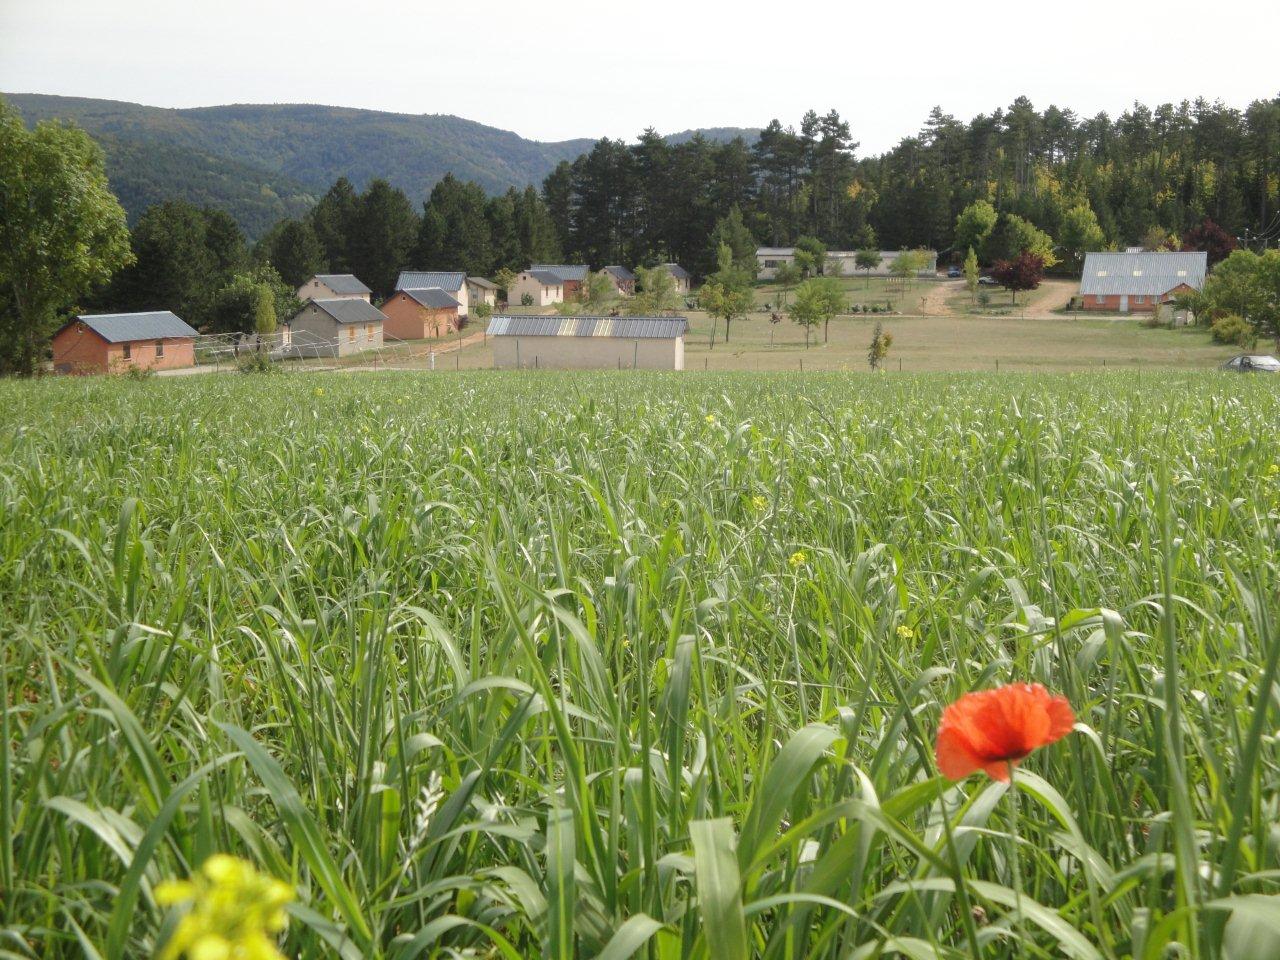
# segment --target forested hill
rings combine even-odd
[[[227,210],[251,236],[260,234],[278,219],[302,212],[338,178],[345,176],[359,187],[376,177],[384,177],[419,203],[446,172],[478,183],[490,194],[541,182],[560,160],[575,158],[592,146],[588,139],[546,144],[450,115],[411,115],[313,105],[237,105],[175,110],[114,101],[29,94],[4,94],[30,122],[51,117],[72,120],[100,141],[106,151],[111,182],[133,220],[150,204],[162,199],[182,199]]]

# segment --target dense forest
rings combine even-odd
[[[1024,97],[1007,107],[963,122],[935,108],[920,130],[883,156],[859,158],[850,123],[835,112],[806,114],[797,128],[772,121],[750,145],[742,138],[719,144],[695,136],[675,146],[648,130],[635,144],[603,139],[577,160],[563,163],[545,180],[542,192],[566,256],[596,265],[676,260],[704,273],[713,263],[714,251],[707,241],[716,223],[737,207],[750,233],[764,245],[790,245],[802,236],[815,236],[832,248],[932,248],[951,260],[964,257],[955,246],[957,216],[974,201],[987,201],[1000,216],[1022,218],[1053,237],[1077,228],[1081,217],[1096,224],[1107,245],[1140,244],[1155,234],[1180,236],[1209,218],[1234,236],[1267,232],[1280,206],[1280,98],[1256,101],[1243,110],[1201,100],[1151,109],[1140,104],[1115,119],[1102,114],[1086,120],[1054,105],[1040,112]]]

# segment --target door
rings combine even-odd
[[[1128,295],[1120,295],[1120,312],[1126,313],[1129,312],[1129,299]]]

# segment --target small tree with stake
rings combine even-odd
[[[809,344],[809,329],[821,322],[824,326],[824,342],[826,341],[829,322],[843,307],[843,295],[839,282],[833,278],[820,277],[807,280],[799,286],[789,312],[794,321],[805,328],[805,343],[807,348]]]
[[[995,263],[992,270],[992,275],[1000,285],[1011,291],[1013,303],[1016,303],[1017,292],[1021,290],[1033,290],[1039,287],[1044,277],[1045,261],[1041,256],[1025,250],[1011,260],[1000,260]]]
[[[877,321],[874,328],[872,340],[868,352],[868,362],[873,372],[879,370],[888,353],[893,341],[892,333],[884,333],[881,322]]]
[[[713,324],[710,337],[709,349],[714,347],[717,322],[722,318],[725,323],[725,342],[729,342],[731,321],[735,318],[747,316],[754,303],[754,298],[748,274],[734,265],[732,259],[732,251],[726,244],[721,244],[718,251],[719,269],[709,277],[698,293],[699,306],[713,318]]]
[[[879,251],[870,249],[858,250],[855,256],[855,264],[856,268],[866,271],[866,287],[869,288],[870,272],[879,267],[883,259]]]

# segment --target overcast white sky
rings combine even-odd
[[[309,102],[417,113],[455,114],[541,140],[610,136],[631,139],[649,124],[666,133],[702,126],[762,126],[774,117],[795,123],[806,109],[837,109],[850,121],[862,153],[882,151],[917,129],[934,103],[963,119],[1007,104],[1024,92],[1039,108],[1054,102],[1088,116],[1104,109],[1114,115],[1138,100],[1151,104],[1203,96],[1237,105],[1280,94],[1280,4],[1273,0],[1229,0],[1225,3],[1079,0],[1073,3],[850,2],[821,4],[649,0],[633,4],[577,0],[446,2],[424,0],[0,0],[0,90],[100,97],[175,107],[241,102]]]

